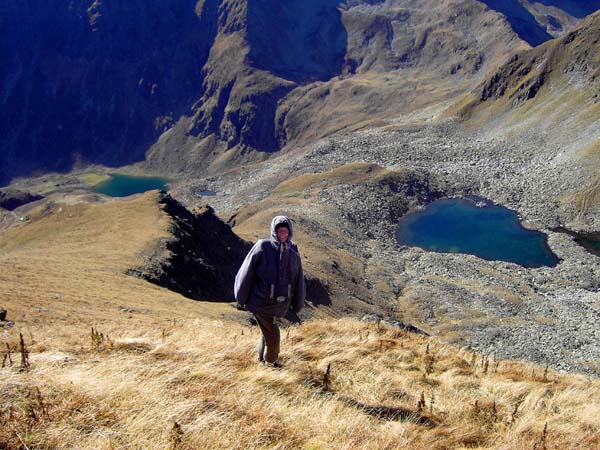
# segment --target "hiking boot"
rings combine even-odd
[[[271,363],[265,361],[263,363],[266,367],[278,369],[282,369],[283,367],[283,365],[278,361]]]

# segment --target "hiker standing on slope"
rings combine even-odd
[[[260,239],[252,248],[246,257],[236,276],[234,290],[236,301],[254,314],[262,333],[258,349],[259,361],[277,367],[281,366],[277,360],[280,348],[280,331],[275,321],[275,317],[284,317],[290,307],[297,313],[303,308],[305,297],[305,282],[300,257],[297,246],[292,242],[293,230],[292,224],[287,216],[275,216],[271,224],[271,239]]]

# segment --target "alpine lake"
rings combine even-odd
[[[123,197],[156,189],[162,190],[166,190],[169,180],[164,178],[131,176],[114,174],[109,174],[111,178],[91,188],[94,192],[99,193],[113,197]]]
[[[402,245],[416,247],[435,252],[472,254],[486,260],[493,260],[511,262],[529,268],[546,266],[555,267],[560,261],[547,245],[547,236],[541,232],[527,229],[523,227],[516,212],[483,199],[450,198],[438,200],[431,203],[423,210],[406,215],[400,223],[396,232],[396,240]]]

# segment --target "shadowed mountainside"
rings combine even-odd
[[[282,2],[252,1],[248,3],[250,9],[246,18],[247,39],[249,46],[246,62],[254,68],[268,71],[281,78],[300,83],[320,80],[325,81],[340,73],[346,52],[347,34],[341,19],[341,12],[338,8],[340,0],[306,0],[302,2]]]
[[[146,171],[173,174],[215,172],[244,161],[263,160],[275,151],[311,141],[341,129],[365,126],[385,118],[449,99],[474,87],[492,68],[507,60],[514,51],[528,47],[512,30],[508,21],[476,0],[303,1],[279,2],[272,0],[196,0],[115,4],[103,1],[79,0],[70,3],[6,0],[0,7],[0,50],[4,63],[0,69],[0,183],[5,184],[13,177],[39,170],[64,171],[88,162],[117,167],[147,158]],[[564,9],[547,2],[527,7],[537,19],[552,11],[557,30],[539,36],[543,40],[561,31],[594,7],[595,3],[569,2]],[[490,6],[510,16],[514,11],[487,1]]]
[[[538,45],[552,38],[552,37],[540,23],[539,24],[533,14],[518,0],[482,0],[487,6],[503,14],[509,21],[512,27],[521,38],[533,46]]]
[[[577,20],[582,18],[600,9],[600,0],[568,0],[564,1],[550,0],[531,2],[524,0],[479,0],[490,8],[499,12],[505,16],[517,34],[532,46],[536,46],[562,34],[566,30],[575,24]]]
[[[0,183],[4,183],[12,176],[37,169],[54,170],[68,170],[73,163],[90,161],[114,166],[126,164],[142,159],[149,145],[198,97],[200,90],[197,74],[206,61],[215,33],[215,10],[207,4],[200,15],[194,14],[195,0],[156,2],[108,2],[80,0],[73,2],[33,2],[5,1],[0,7],[0,53],[4,62],[0,68]]]

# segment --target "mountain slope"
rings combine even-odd
[[[357,127],[451,98],[473,87],[493,67],[506,60],[513,51],[526,48],[501,15],[476,0],[317,1],[289,2],[234,0],[139,2],[117,5],[103,1],[79,0],[72,2],[22,2],[7,0],[0,7],[0,52],[5,62],[0,69],[0,183],[5,184],[16,175],[25,175],[37,169],[63,171],[90,162],[113,166],[149,159],[145,170],[170,174],[215,171],[245,161],[265,159],[274,151],[304,143],[345,128]],[[564,9],[548,4],[559,22],[568,16],[572,21],[593,7],[576,9],[580,2],[570,2]]]
[[[600,52],[597,47],[600,40],[600,12],[585,19],[575,30],[563,37],[528,51],[516,55],[505,65],[491,75],[474,94],[475,98],[463,111],[471,125],[522,138],[535,134],[551,144],[538,150],[538,155],[532,163],[539,167],[528,171],[528,178],[539,172],[537,183],[548,187],[552,199],[562,205],[576,228],[593,229],[597,226],[597,213],[600,203],[598,188],[598,171],[600,167],[600,148],[598,144],[598,117],[600,113]]]
[[[303,2],[301,16],[290,7],[278,11],[276,22],[283,25],[266,27],[259,34],[255,21],[275,20],[272,9],[265,3],[239,3],[219,29],[206,67],[205,94],[190,117],[185,116],[150,149],[147,156],[149,169],[167,168],[180,173],[192,169],[196,172],[217,171],[243,160],[262,160],[269,156],[268,152],[303,144],[344,128],[378,120],[448,99],[482,79],[487,70],[506,59],[514,49],[527,47],[514,34],[507,23],[497,20],[497,15],[476,2],[465,2],[421,0],[415,2],[350,2],[338,9],[339,2]],[[315,61],[330,61],[317,73],[313,71]],[[280,56],[289,51],[293,51],[288,58],[297,62],[296,68]],[[237,27],[243,15],[249,18],[245,26]],[[173,158],[173,148],[178,150],[177,159]],[[297,30],[297,35],[285,30]],[[296,44],[281,46],[291,41]]]
[[[0,447],[10,449],[42,447],[51,450],[74,446],[81,449],[135,448],[188,450],[202,448],[227,449],[314,448],[441,450],[445,449],[528,450],[533,448],[588,450],[600,446],[597,422],[600,414],[599,381],[561,374],[538,367],[491,359],[387,326],[350,320],[313,321],[283,331],[282,359],[285,367],[277,371],[261,365],[254,359],[258,331],[228,318],[213,319],[199,307],[183,317],[156,325],[146,321],[133,328],[126,320],[96,322],[103,336],[93,343],[86,328],[55,342],[25,340],[31,349],[29,370],[20,370],[16,358],[12,367],[0,368],[0,422]],[[48,328],[35,326],[34,335],[38,340]],[[10,337],[11,348],[18,348],[18,337]]]

